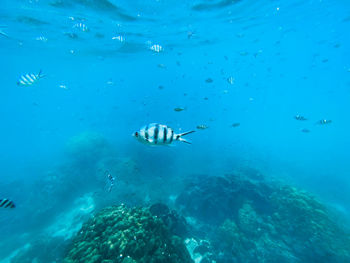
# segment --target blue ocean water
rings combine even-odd
[[[180,193],[183,184],[195,175],[225,175],[241,167],[258,170],[267,177],[277,178],[308,191],[346,218],[350,218],[350,178],[349,150],[350,108],[350,4],[346,1],[307,0],[302,1],[202,0],[181,1],[67,0],[2,0],[0,4],[0,55],[1,59],[0,134],[1,141],[0,162],[1,171],[0,199],[7,198],[17,204],[15,209],[0,211],[1,232],[0,257],[4,262],[11,262],[11,255],[33,240],[37,234],[50,236],[50,226],[55,225],[54,232],[64,231],[65,227],[53,224],[75,207],[81,198],[99,208],[120,202],[139,205],[168,200]],[[196,131],[186,137],[192,144],[174,143],[174,147],[153,147],[141,144],[131,134],[145,125],[154,122],[169,125],[177,132]],[[41,69],[45,76],[31,85],[16,85],[21,76],[29,73],[38,74]],[[117,182],[112,194],[105,190],[105,171],[113,171]],[[81,223],[95,210],[86,208],[86,215],[81,217]],[[296,120],[297,115],[303,116],[308,120]],[[323,125],[319,120],[332,120]]]

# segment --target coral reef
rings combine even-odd
[[[334,219],[332,213],[316,198],[305,192],[293,187],[284,185],[279,182],[267,180],[261,177],[245,177],[239,174],[220,177],[202,177],[193,181],[178,197],[176,202],[184,214],[195,219],[197,223],[192,227],[197,228],[197,234],[202,238],[211,240],[216,256],[215,261],[219,263],[238,262],[280,262],[284,263],[311,262],[350,262],[350,235]]]
[[[206,223],[218,225],[224,222],[228,218],[238,218],[238,207],[241,207],[246,200],[250,200],[260,213],[268,213],[271,209],[271,205],[269,201],[269,197],[273,190],[272,187],[264,183],[264,181],[259,179],[255,180],[251,179],[247,181],[246,176],[237,175],[224,177],[212,176],[201,176],[197,178],[193,178],[193,180],[178,197],[176,201],[177,206],[184,211],[185,214],[191,215],[195,215],[196,218]]]
[[[160,218],[153,216],[147,208],[136,208],[130,209],[123,205],[105,208],[83,225],[75,238],[72,246],[64,260],[65,263],[82,262],[127,263],[180,263],[193,262],[181,238],[171,234]]]
[[[152,205],[151,205],[149,209],[152,215],[156,216],[162,220],[163,222],[171,232],[172,233],[178,236],[185,238],[189,235],[189,227],[185,219],[185,218],[180,215],[174,210],[169,209],[168,206],[162,203],[156,203]]]

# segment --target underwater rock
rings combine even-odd
[[[213,258],[212,248],[209,241],[205,240],[197,240],[193,238],[186,238],[185,243],[186,247],[195,263],[214,263],[216,262]]]
[[[276,181],[269,181],[260,176],[243,176],[243,173],[221,177],[201,177],[200,180],[194,179],[177,198],[176,203],[185,215],[193,218],[197,221],[192,227],[197,228],[201,238],[209,239],[213,245],[217,263],[236,262],[274,262],[278,263],[325,262],[350,262],[350,238],[349,231],[337,223],[332,213],[315,197],[294,187],[286,185]]]
[[[258,216],[253,207],[248,203],[244,203],[242,207],[238,211],[238,220],[240,228],[243,231],[249,235],[254,235],[258,232],[259,226],[259,221],[262,222],[262,221]]]
[[[270,198],[274,212],[271,217],[277,232],[280,233],[284,243],[293,248],[293,252],[301,258],[303,262],[350,262],[350,234],[338,224],[337,224],[333,214],[315,197],[294,187],[288,186],[283,186],[276,189]]]
[[[174,210],[170,210],[167,205],[160,203],[156,203],[152,205],[151,205],[149,209],[151,214],[160,218],[170,231],[173,234],[184,238],[188,235],[189,231],[189,227],[185,219],[185,218],[180,215]]]
[[[83,262],[128,263],[163,263],[188,263],[193,262],[181,238],[170,233],[160,218],[153,216],[147,208],[136,208],[130,209],[123,205],[119,206],[115,206],[104,209],[85,223],[75,238],[71,248],[64,260],[64,263]]]
[[[63,257],[64,252],[63,252],[68,244],[66,240],[58,237],[53,237],[46,235],[38,235],[35,240],[29,243],[19,250],[17,254],[12,257],[10,263],[32,263],[34,262],[39,263],[56,262],[60,262]]]
[[[269,202],[268,197],[272,190],[268,185],[264,185],[261,180],[247,180],[244,176],[238,175],[227,175],[223,177],[212,176],[208,177],[202,176],[193,180],[176,199],[176,204],[181,208],[185,215],[193,216],[207,223],[218,225],[222,223],[228,218],[237,218],[238,209],[248,200],[252,202],[254,206],[262,213],[267,213],[270,209],[271,204]]]

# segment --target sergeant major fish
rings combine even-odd
[[[38,74],[30,73],[20,76],[20,77],[17,82],[17,86],[18,85],[28,86],[31,85],[35,83],[40,79],[44,77],[45,75],[41,74],[41,69]]]
[[[189,142],[181,137],[194,132],[196,131],[191,131],[183,133],[178,134],[174,133],[173,129],[165,125],[155,123],[151,123],[151,124],[144,126],[138,131],[133,134],[133,136],[141,142],[146,144],[153,145],[168,145],[172,143],[174,141],[180,141],[185,143],[192,144]]]
[[[163,51],[163,47],[162,46],[158,44],[155,44],[149,47],[149,49],[153,51],[158,53]]]
[[[81,23],[77,23],[73,25],[73,28],[75,28],[79,29],[84,32],[88,32],[89,30],[87,26],[83,23],[79,22]]]
[[[15,204],[11,201],[5,198],[6,199],[0,199],[0,207],[5,208],[15,208]]]

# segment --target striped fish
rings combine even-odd
[[[17,85],[21,85],[26,86],[32,85],[38,81],[40,79],[44,77],[45,76],[41,73],[41,69],[38,74],[29,73],[21,76],[20,77],[17,82]]]
[[[0,199],[0,208],[15,208],[15,204],[11,201],[7,199]]]
[[[158,44],[153,44],[155,45],[150,46],[150,50],[151,50],[158,53],[163,51],[163,47],[162,46]]]
[[[133,134],[133,136],[141,142],[146,144],[153,145],[168,145],[172,143],[174,141],[180,141],[186,143],[191,144],[190,142],[182,138],[182,136],[189,134],[194,132],[195,131],[191,131],[179,134],[174,133],[173,129],[165,125],[154,123],[149,124],[143,127],[138,131]]]
[[[84,32],[88,32],[89,30],[87,26],[83,23],[79,22],[81,23],[77,23],[73,25],[73,28],[75,28],[79,29]]]

